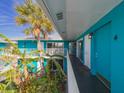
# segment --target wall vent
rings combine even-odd
[[[63,12],[60,12],[56,14],[57,20],[62,20],[63,18]]]

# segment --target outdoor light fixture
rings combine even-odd
[[[92,34],[91,32],[88,36],[89,39],[92,39],[93,32]]]

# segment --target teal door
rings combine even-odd
[[[111,37],[111,33],[110,26],[111,28],[111,23],[108,23],[98,29],[95,34],[95,61],[96,67],[95,65],[96,69],[96,73],[97,73],[101,75],[106,79],[110,81],[110,61],[111,63],[110,58],[110,53],[111,41],[110,43]]]

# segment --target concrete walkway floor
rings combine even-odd
[[[76,78],[80,93],[110,93],[110,90],[105,87],[101,82],[101,81],[98,80],[96,76],[91,75],[90,70],[80,62],[80,60],[74,56],[70,55],[70,59],[72,64],[72,68],[73,67]]]

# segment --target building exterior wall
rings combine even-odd
[[[109,72],[110,71],[110,75],[109,80],[108,77],[101,73],[101,75],[105,76],[106,80],[107,78],[111,83],[111,93],[124,93],[124,62],[123,63],[124,59],[123,55],[124,51],[124,2],[123,2],[115,8],[105,16],[102,18],[94,25],[84,33],[83,32],[82,37],[90,33],[93,33],[92,35],[91,46],[91,73],[95,75],[97,71],[98,63],[97,64],[95,57],[96,59],[96,51],[95,53],[96,46],[94,42],[95,42],[96,37],[95,37],[96,35],[94,34],[97,30],[99,30],[101,31],[100,28],[103,28],[105,24],[106,24],[110,23],[111,25],[109,29],[111,31],[110,33],[111,35],[106,39],[110,40],[110,42],[108,46],[110,47],[109,51],[105,51],[107,52],[102,55],[104,56],[108,54],[110,54],[107,56],[110,56],[110,62],[109,60],[110,66],[109,64],[107,68],[111,68],[110,69],[109,71],[104,64],[105,63],[101,63],[98,65],[100,65],[103,73]],[[102,45],[103,49],[105,49],[104,45],[108,43],[103,41],[105,43],[101,43],[101,47]],[[102,59],[102,62],[106,61],[106,57],[105,59]],[[108,28],[104,28],[104,32],[106,30],[108,30]],[[103,38],[106,37],[105,34]],[[102,32],[98,32],[101,33],[103,33]],[[98,54],[97,56],[99,56]]]
[[[22,53],[23,52],[24,52],[25,49],[27,53],[28,53],[33,50],[36,50],[37,48],[37,42],[33,40],[19,40],[18,43],[18,47]]]
[[[124,55],[123,57],[124,51],[124,1],[122,4],[117,7],[113,13],[112,31],[112,35],[111,40],[112,38],[111,53],[111,79],[112,87],[111,85],[112,89],[112,93],[124,93]]]
[[[37,48],[37,42],[34,40],[19,40],[18,43],[18,47],[21,51],[23,54],[24,50],[28,51],[25,53],[29,53],[33,50],[36,50]],[[52,42],[55,43],[53,42],[58,43],[63,43],[64,45],[63,49],[64,47],[64,56],[65,56],[63,64],[63,68],[66,73],[67,71],[67,61],[66,56],[67,52],[69,49],[69,42],[67,41],[56,41],[58,40],[54,41],[48,41],[50,40],[46,41],[41,41],[42,47],[44,50],[45,51],[47,51],[47,43],[51,42],[52,44]],[[47,64],[47,60],[45,58],[44,60],[44,66],[48,65]],[[54,47],[53,46],[53,48],[54,48]]]

